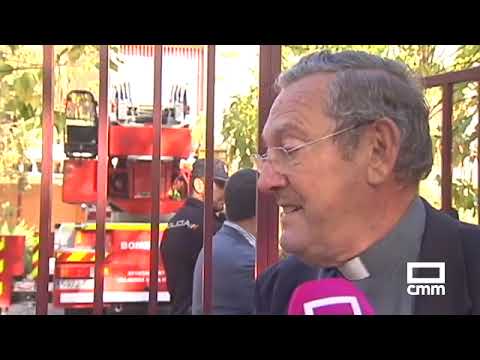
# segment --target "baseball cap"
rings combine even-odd
[[[226,163],[218,159],[214,159],[214,173],[213,175],[214,179],[222,181],[227,181],[229,177],[228,176],[228,169]],[[193,165],[192,174],[192,178],[201,177],[205,177],[206,171],[206,159],[198,159]]]

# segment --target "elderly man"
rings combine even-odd
[[[261,314],[285,314],[293,290],[305,281],[343,275],[364,292],[378,314],[465,314],[480,313],[480,228],[462,223],[434,209],[418,195],[418,183],[428,175],[432,166],[432,146],[428,122],[429,112],[421,87],[403,64],[361,52],[346,51],[339,53],[319,52],[306,56],[277,79],[280,92],[273,105],[263,132],[263,138],[268,149],[264,155],[255,157],[260,174],[258,185],[261,191],[272,192],[282,210],[282,225],[281,246],[291,256],[266,271],[256,283],[256,313]],[[407,262],[445,262],[445,295],[410,295],[407,291]]]

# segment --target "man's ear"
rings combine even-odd
[[[194,189],[197,193],[204,194],[205,190],[205,186],[203,181],[202,179],[197,177],[197,178],[194,179],[193,185]]]
[[[399,152],[401,136],[400,130],[393,120],[386,118],[375,121],[371,126],[369,138],[370,149],[369,154],[367,175],[368,183],[373,186],[381,184],[390,178],[396,164]]]

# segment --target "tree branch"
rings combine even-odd
[[[454,101],[452,105],[454,105],[464,101],[471,100],[472,100],[478,97],[479,96],[475,95],[467,98],[461,98],[456,101]],[[433,112],[430,116],[430,118],[432,118],[437,115],[441,110],[442,112],[442,108],[439,109],[439,110],[434,113]],[[436,105],[432,107],[432,110],[441,105],[442,101],[440,100]]]

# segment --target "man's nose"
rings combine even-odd
[[[263,166],[263,167],[258,180],[258,187],[259,191],[264,192],[273,192],[282,188],[286,186],[288,182],[286,176],[281,174],[274,170],[270,163],[267,161]]]

